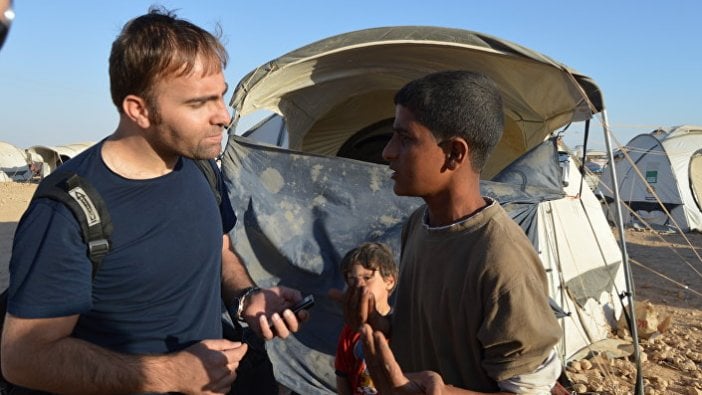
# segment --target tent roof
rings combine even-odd
[[[0,163],[4,165],[11,164],[17,164],[26,165],[26,157],[25,152],[21,149],[17,147],[12,144],[0,141]]]
[[[552,132],[572,121],[584,120],[603,109],[603,100],[599,89],[591,79],[544,55],[508,41],[468,30],[423,26],[400,26],[367,29],[329,37],[290,52],[264,64],[247,74],[239,83],[230,102],[237,118],[260,109],[266,109],[285,116],[290,136],[290,148],[334,156],[340,147],[351,135],[367,126],[394,116],[393,94],[405,83],[428,73],[441,70],[462,69],[484,73],[496,81],[502,92],[507,115],[505,135],[494,156],[499,170],[522,153],[538,144]]]
[[[75,156],[91,146],[96,143],[92,142],[83,142],[81,143],[76,143],[56,146],[52,146],[36,145],[28,148],[28,151],[41,153],[42,152],[54,152],[59,155],[66,156],[70,158]]]

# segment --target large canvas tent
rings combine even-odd
[[[568,315],[561,319],[565,337],[559,349],[565,360],[583,347],[605,338],[622,308],[618,296],[625,286],[622,256],[596,199],[588,187],[578,196],[579,173],[569,161],[561,164],[551,133],[572,122],[588,119],[603,108],[598,87],[588,78],[543,55],[504,40],[469,31],[428,27],[391,27],[353,32],[319,41],[264,64],[244,77],[234,92],[231,103],[237,119],[262,108],[276,114],[262,121],[242,139],[232,130],[221,164],[239,222],[231,234],[234,245],[258,285],[289,285],[318,298],[310,320],[291,339],[266,342],[278,381],[299,393],[324,394],[334,392],[333,356],[342,319],[339,306],[327,297],[328,289],[344,287],[338,263],[347,250],[367,240],[385,241],[399,254],[399,234],[404,220],[422,201],[394,196],[387,166],[374,163],[391,131],[388,126],[394,114],[392,94],[409,80],[436,70],[465,69],[483,72],[496,80],[505,99],[506,130],[481,184],[482,192],[497,199],[526,232],[538,250],[550,278],[551,297]],[[259,137],[277,145],[286,144],[291,150],[252,142]]]
[[[25,181],[32,177],[28,166],[25,154],[21,149],[11,144],[0,141],[0,182],[17,181]]]
[[[702,126],[684,125],[665,130],[661,128],[650,133],[636,136],[620,149],[620,153],[615,159],[615,163],[621,199],[631,210],[622,209],[624,224],[635,225],[642,221],[654,226],[661,226],[673,228],[679,227],[684,231],[702,231]],[[609,219],[613,219],[614,206],[613,185],[610,174],[606,171],[601,179],[600,190],[607,200]]]
[[[91,142],[83,142],[65,145],[51,146],[36,145],[27,149],[27,155],[30,161],[35,163],[35,167],[39,168],[41,178],[49,174],[66,161],[77,155],[94,144]]]
[[[599,89],[591,79],[544,55],[508,41],[472,31],[435,27],[401,26],[362,30],[331,37],[290,52],[253,70],[240,81],[230,103],[238,117],[263,109],[282,115],[286,120],[290,149],[326,155],[336,155],[351,136],[361,131],[368,135],[394,117],[393,95],[404,83],[436,70],[464,69],[484,73],[494,79],[500,87],[506,110],[505,134],[484,171],[484,177],[490,178],[527,150],[537,145],[554,130],[571,122],[589,119],[592,113],[602,109],[602,98]]]

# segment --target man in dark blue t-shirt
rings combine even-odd
[[[231,121],[223,97],[227,89],[223,74],[228,55],[216,37],[171,13],[153,10],[127,23],[113,44],[110,59],[111,95],[121,117],[114,133],[62,166],[86,178],[101,195],[111,215],[113,226],[111,249],[94,277],[78,222],[63,204],[45,198],[34,200],[19,223],[13,246],[7,314],[2,339],[2,372],[9,381],[25,387],[60,393],[142,393],[146,392],[227,393],[236,377],[236,370],[247,349],[247,345],[222,339],[221,300],[226,301],[232,312],[263,338],[285,337],[299,328],[298,317],[287,308],[302,298],[297,290],[281,287],[258,290],[233,249],[228,234],[237,221],[220,178],[219,188],[224,197],[218,205],[209,183],[192,159],[212,159],[220,153],[223,128]]]

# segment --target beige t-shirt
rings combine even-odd
[[[561,336],[561,330],[548,302],[547,279],[537,254],[522,230],[506,213],[498,203],[486,198],[490,205],[464,221],[445,228],[428,228],[423,222],[424,206],[414,212],[403,229],[401,265],[394,312],[391,347],[404,372],[431,370],[438,372],[447,384],[478,391],[498,391],[497,381],[532,372],[546,359]]]

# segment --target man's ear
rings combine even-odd
[[[144,99],[135,95],[127,95],[122,102],[122,110],[126,116],[141,128],[146,129],[152,125],[149,117],[149,110]]]
[[[449,140],[446,149],[446,168],[452,170],[456,170],[460,166],[464,164],[468,161],[469,152],[469,148],[467,143],[464,139],[459,137],[456,137]]]

